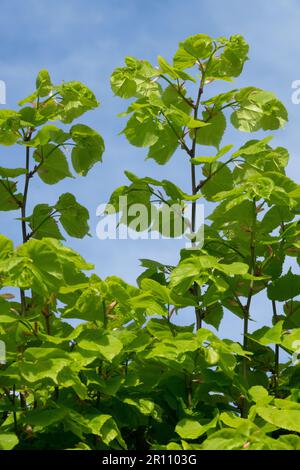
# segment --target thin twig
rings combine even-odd
[[[253,215],[251,231],[250,240],[250,254],[249,273],[254,277],[256,260],[255,249],[255,236],[257,217],[256,203],[256,199],[254,197],[252,202],[253,208]],[[251,303],[253,295],[254,280],[251,278],[250,283],[246,305],[244,309],[244,317],[243,340],[243,349],[246,350],[248,349],[248,329]],[[248,361],[247,357],[243,357],[243,374],[246,386],[248,381]],[[248,406],[246,400],[244,398],[242,409],[242,417],[246,418],[247,414],[247,410]]]
[[[279,378],[279,358],[280,348],[278,344],[275,344],[275,349],[274,372],[273,377],[274,381],[274,385],[275,395],[277,395],[278,386]],[[278,321],[278,316],[277,312],[276,301],[272,300],[273,319],[273,323],[276,324]]]
[[[23,243],[26,243],[28,240],[27,236],[26,217],[26,208],[29,185],[29,182],[31,177],[30,170],[30,148],[27,144],[26,149],[26,157],[25,170],[26,168],[25,181],[22,203],[21,207],[21,221],[22,233]],[[25,292],[23,289],[20,289],[21,307],[21,316],[25,316],[27,307],[26,303]],[[24,139],[25,143],[30,141],[32,135],[33,129],[29,129],[28,133],[25,135]]]

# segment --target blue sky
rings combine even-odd
[[[291,82],[300,78],[300,43],[299,39],[300,5],[296,0],[250,1],[226,0],[169,0],[159,1],[75,0],[53,1],[37,0],[2,0],[0,6],[1,21],[0,40],[0,79],[5,81],[7,86],[7,108],[15,108],[17,101],[33,91],[35,75],[42,68],[48,68],[55,83],[65,80],[80,80],[93,89],[101,103],[101,107],[80,120],[94,127],[103,135],[106,145],[103,164],[96,165],[86,178],[68,179],[54,187],[45,185],[37,178],[32,187],[30,207],[41,202],[54,203],[62,192],[70,191],[89,209],[92,238],[80,240],[69,239],[68,243],[88,260],[95,263],[97,273],[102,277],[113,274],[118,275],[133,283],[140,271],[138,258],[146,257],[172,264],[176,263],[182,241],[99,241],[96,236],[96,207],[107,200],[114,189],[127,181],[123,171],[127,169],[141,176],[147,175],[160,179],[172,179],[185,190],[189,191],[189,170],[182,155],[178,154],[164,168],[144,159],[147,151],[130,146],[123,136],[117,135],[124,124],[116,115],[125,109],[126,102],[112,95],[109,84],[109,77],[114,68],[123,64],[124,56],[131,55],[155,62],[158,54],[170,60],[180,40],[197,33],[205,33],[215,37],[242,33],[250,45],[250,60],[246,64],[243,75],[232,85],[225,84],[223,88],[253,85],[274,91],[289,110],[290,121],[284,130],[275,133],[274,144],[286,146],[290,150],[291,160],[287,172],[300,184],[300,143],[298,138],[300,125],[300,107],[291,103]],[[0,215],[1,232],[19,242],[20,237],[14,221],[15,213]],[[1,166],[21,166],[25,157],[14,149],[4,148],[0,150]],[[253,303],[257,321],[256,327],[271,316],[270,308],[258,296]],[[252,136],[229,128],[222,143],[239,145]],[[239,339],[240,321],[226,314],[227,321],[222,331],[229,336],[236,330]],[[221,89],[211,88],[207,96]],[[187,312],[187,322],[193,317]]]

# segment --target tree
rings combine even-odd
[[[183,210],[173,214],[191,228],[192,249],[182,249],[178,266],[166,266],[157,261],[141,260],[145,270],[138,280],[138,287],[131,286],[115,276],[102,280],[95,274],[88,276],[85,272],[93,267],[63,243],[62,227],[69,236],[82,237],[88,233],[88,213],[71,194],[63,194],[54,207],[40,203],[29,216],[26,209],[31,179],[37,175],[48,185],[71,175],[64,151],[66,145],[72,145],[72,166],[77,173],[84,175],[102,156],[104,144],[99,134],[83,124],[75,124],[67,131],[48,123],[55,120],[67,125],[98,104],[92,92],[77,81],[53,87],[48,72],[38,74],[36,91],[20,104],[21,110],[0,112],[0,140],[2,144],[24,146],[25,167],[14,169],[1,168],[1,210],[21,210],[22,245],[16,248],[3,234],[0,239],[0,288],[6,288],[0,299],[0,339],[6,344],[7,360],[0,368],[0,402],[3,411],[0,429],[0,448],[5,449],[138,449],[300,449],[299,367],[296,358],[300,343],[299,274],[299,186],[286,176],[287,149],[270,147],[271,136],[247,142],[234,152],[232,146],[220,147],[230,111],[230,124],[243,132],[276,130],[287,122],[287,111],[274,94],[254,87],[235,89],[204,100],[206,90],[214,80],[230,80],[241,73],[248,54],[248,46],[241,36],[213,39],[200,33],[180,43],[171,64],[159,56],[157,68],[144,60],[127,57],[125,66],[114,70],[110,83],[115,94],[132,101],[125,115],[130,115],[123,132],[131,144],[149,148],[147,156],[161,165],[167,163],[177,149],[181,150],[191,176],[191,194],[186,194],[172,181],[160,181],[127,173],[130,182],[113,193],[110,202],[119,212],[119,196],[127,196],[129,205],[141,203],[150,209],[158,199],[162,208],[176,203]],[[259,292],[265,292],[273,311],[272,326],[249,333],[252,299]],[[221,339],[204,325],[219,327],[225,310],[242,319],[243,343]],[[197,201],[201,198],[213,204],[202,245],[197,244]],[[195,325],[177,326],[172,321],[173,314],[183,315],[186,307],[195,309]],[[201,156],[201,145],[216,148],[213,156]],[[25,178],[24,193],[17,193],[18,178]],[[191,219],[186,221],[184,214],[187,203],[192,204]],[[20,288],[19,303],[7,288]],[[70,318],[82,320],[75,328],[64,321]],[[289,359],[281,363],[281,349]]]

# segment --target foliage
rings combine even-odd
[[[180,43],[171,64],[159,56],[157,68],[144,60],[126,57],[125,66],[116,69],[110,78],[114,94],[132,101],[123,116],[129,116],[123,132],[132,145],[148,148],[146,157],[165,165],[178,148],[191,170],[191,194],[187,194],[172,181],[143,178],[127,173],[130,184],[114,191],[110,201],[119,211],[118,196],[127,194],[130,204],[141,202],[149,206],[158,198],[162,204],[179,203],[183,209],[188,201],[194,206],[199,198],[213,203],[203,247],[182,251],[178,266],[166,266],[154,260],[141,260],[145,270],[134,287],[114,276],[104,279],[88,272],[94,267],[62,243],[65,234],[81,238],[88,234],[88,211],[69,193],[61,195],[55,206],[39,203],[29,215],[26,208],[32,177],[37,176],[46,184],[54,184],[72,175],[65,150],[70,144],[72,167],[77,174],[85,176],[95,163],[101,161],[104,145],[101,135],[84,124],[67,125],[98,105],[95,95],[79,81],[54,86],[46,70],[37,76],[35,92],[21,102],[19,111],[0,111],[0,142],[4,145],[17,145],[24,149],[25,163],[21,168],[0,168],[0,210],[21,212],[22,245],[16,247],[4,234],[0,236],[0,338],[6,344],[7,362],[0,366],[0,449],[200,449],[282,449],[300,449],[300,366],[290,358],[297,353],[300,344],[299,271],[299,186],[286,176],[288,150],[270,145],[271,137],[248,140],[240,149],[220,145],[228,122],[241,132],[276,130],[287,122],[287,111],[274,94],[254,87],[235,89],[203,100],[204,90],[217,80],[231,81],[241,73],[248,54],[248,46],[240,35],[212,40],[209,36],[198,34]],[[252,298],[259,293],[265,293],[271,308],[273,324],[249,333]],[[209,326],[218,328],[225,312],[241,319],[243,343],[220,339]],[[185,307],[195,308],[195,325],[177,326],[171,321],[175,314],[183,316]],[[212,156],[200,156],[198,146],[212,146]],[[25,180],[23,193],[17,190],[21,177]],[[15,288],[20,289],[20,302],[15,299]],[[190,222],[194,232],[197,213]],[[202,174],[200,183],[196,174],[200,166]],[[72,327],[68,319],[81,320]]]

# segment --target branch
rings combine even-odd
[[[256,204],[256,200],[257,199],[253,198],[253,215],[251,232],[250,241],[250,257],[249,272],[253,277],[255,270],[256,257],[255,252],[255,234],[257,217]],[[248,328],[250,312],[250,308],[253,295],[254,280],[251,278],[250,285],[246,305],[244,309],[244,318],[243,341],[243,349],[246,350],[248,349]],[[247,385],[248,375],[248,368],[247,359],[245,356],[243,359],[243,373],[245,382]],[[244,398],[242,409],[242,417],[245,418],[247,414],[247,404]]]
[[[279,354],[280,348],[278,344],[275,344],[275,353],[274,372],[273,376],[274,380],[274,383],[275,395],[277,395],[278,384],[279,378]],[[272,300],[273,320],[274,324],[276,324],[278,320],[278,316],[277,312],[276,301]]]
[[[30,179],[32,176],[30,172],[30,147],[26,145],[26,170],[25,181],[21,211],[22,222],[22,229],[23,243],[27,243],[26,215],[26,207],[28,194],[29,184]],[[26,141],[24,142],[29,142],[31,138],[33,130],[31,129],[30,129],[27,135],[24,140]]]
[[[30,148],[27,144],[26,149],[26,160],[25,167],[26,171],[25,178],[25,183],[24,187],[22,204],[20,208],[21,210],[21,223],[23,243],[26,243],[28,240],[27,236],[26,219],[26,208],[28,193],[29,186],[29,182],[31,177],[30,170]],[[22,289],[20,289],[21,311],[21,316],[25,316],[27,308],[26,302],[25,291]],[[29,142],[31,138],[33,131],[31,127],[24,136],[24,141]]]
[[[199,88],[196,102],[196,106],[194,112],[194,119],[196,120],[198,116],[198,109],[203,91],[203,83],[204,85],[203,76],[205,75],[202,75],[201,83]],[[196,176],[195,166],[191,161],[191,174],[192,194],[194,195],[197,193]],[[196,220],[196,203],[194,200],[192,203],[191,230],[193,234],[195,232]],[[197,330],[202,327],[202,312],[199,306],[195,307],[196,325]],[[196,150],[196,138],[198,129],[196,128],[194,132],[192,147],[191,154],[191,158],[195,158]],[[193,288],[194,294],[196,301],[199,294],[199,287],[197,283],[194,283]],[[192,241],[192,247],[196,244]]]

